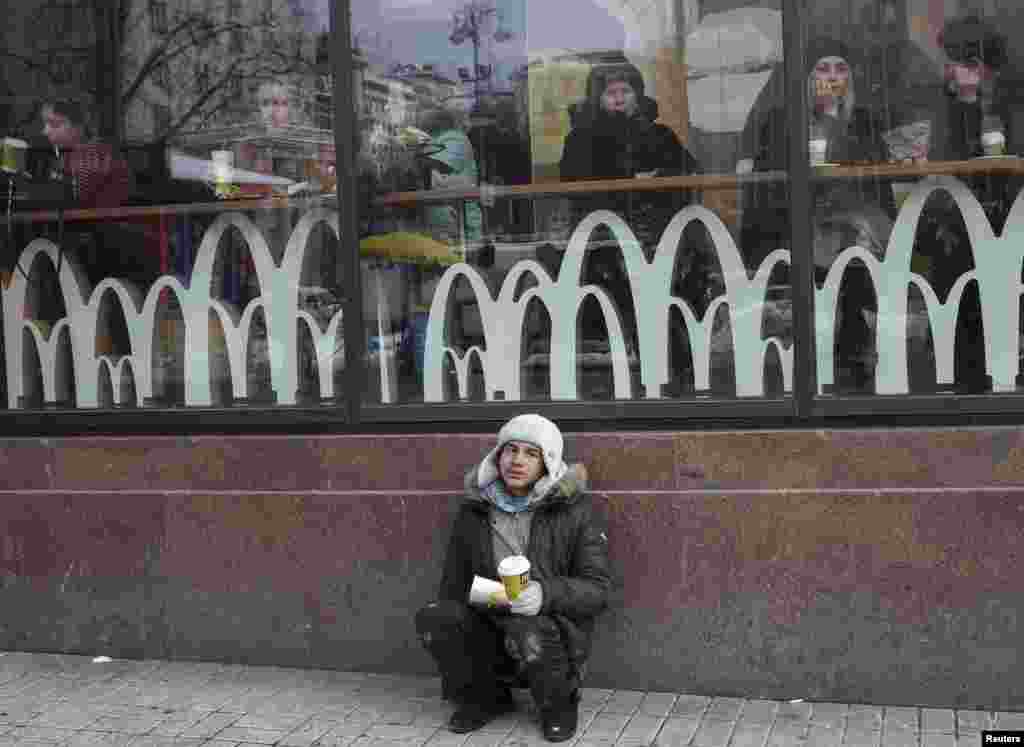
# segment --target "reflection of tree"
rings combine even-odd
[[[241,0],[36,0],[37,6],[24,15],[24,40],[6,39],[0,54],[20,67],[47,90],[32,90],[33,95],[52,93],[88,97],[95,102],[97,124],[101,134],[113,138],[124,134],[125,122],[148,106],[158,113],[146,136],[156,140],[168,139],[185,129],[201,129],[244,100],[243,91],[250,85],[265,80],[282,80],[301,73],[312,74],[315,62],[311,35],[306,34],[287,0],[269,0],[256,9]]]

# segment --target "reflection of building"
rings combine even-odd
[[[399,131],[403,127],[416,125],[421,106],[415,89],[408,81],[367,71],[362,82],[362,99],[360,115],[360,125],[368,155],[373,159],[381,171],[385,170],[390,162],[397,157],[403,147],[398,140]]]
[[[359,114],[359,126],[362,139],[363,154],[380,176],[408,158],[408,148],[399,141],[399,134],[402,127],[420,126],[423,113],[438,106],[455,109],[460,108],[459,84],[437,73],[433,65],[428,64],[410,65],[397,65],[387,74],[364,65],[356,83],[357,95],[356,110]]]
[[[156,0],[131,4],[122,54],[124,87],[136,87],[125,110],[125,136],[130,141],[151,141],[176,132],[231,126],[244,121],[258,106],[261,85],[269,80],[280,84],[290,90],[295,124],[311,123],[318,36],[305,30],[301,18],[296,16],[287,0],[272,0],[257,4],[234,0],[213,4],[200,0]],[[177,52],[153,56],[166,45]]]
[[[463,87],[454,81],[440,74],[432,64],[398,66],[393,72],[393,76],[408,82],[415,91],[421,106],[439,105],[458,106],[451,103]]]

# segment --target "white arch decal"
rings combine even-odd
[[[510,269],[495,296],[475,269],[464,262],[451,266],[442,276],[429,308],[424,363],[425,401],[443,401],[444,355],[451,355],[458,375],[458,397],[467,396],[470,356],[476,353],[483,369],[486,399],[521,400],[522,334],[528,303],[537,299],[551,317],[551,397],[556,400],[578,398],[576,319],[582,304],[593,296],[603,315],[608,333],[615,397],[631,397],[629,361],[620,310],[605,288],[581,284],[585,255],[595,229],[606,227],[623,254],[636,314],[641,382],[646,399],[659,399],[669,376],[668,341],[670,309],[678,309],[689,337],[697,389],[710,388],[711,326],[723,305],[730,311],[737,397],[763,397],[764,366],[769,349],[775,347],[781,361],[785,391],[792,391],[792,351],[782,339],[761,337],[768,281],[774,268],[792,261],[787,250],[772,251],[750,277],[730,233],[717,215],[701,205],[689,205],[673,216],[649,261],[631,229],[619,215],[603,210],[587,215],[572,232],[556,281],[536,260],[521,260]],[[322,397],[335,397],[333,372],[345,347],[336,341],[344,315],[338,310],[323,331],[310,313],[298,306],[299,281],[311,234],[321,222],[338,237],[338,217],[335,211],[317,207],[302,216],[288,239],[280,263],[275,263],[265,237],[251,220],[238,212],[219,215],[202,238],[189,285],[170,275],[158,278],[145,293],[122,279],[106,278],[93,289],[74,256],[64,256],[58,278],[67,314],[46,335],[38,321],[23,318],[29,281],[17,273],[2,293],[9,408],[16,408],[26,389],[22,367],[25,344],[34,346],[41,365],[44,401],[53,402],[58,395],[57,346],[63,331],[68,333],[78,407],[98,407],[100,370],[106,370],[119,405],[122,375],[131,375],[140,403],[153,395],[155,321],[160,297],[166,288],[180,300],[185,328],[185,405],[210,406],[209,318],[213,313],[225,331],[234,397],[247,398],[246,358],[255,313],[261,310],[266,320],[271,383],[281,404],[293,404],[298,386],[297,324],[306,324],[313,341]],[[883,259],[858,246],[847,247],[834,262],[821,289],[816,291],[815,318],[819,385],[832,383],[834,328],[839,284],[850,262],[858,259],[868,268],[878,300],[876,391],[880,394],[906,394],[909,390],[907,351],[908,290],[915,286],[923,297],[935,345],[938,381],[952,382],[956,317],[966,284],[977,281],[982,305],[986,366],[996,391],[1015,390],[1019,356],[1021,271],[1024,266],[1024,194],[1016,197],[1002,234],[996,237],[979,202],[963,183],[949,176],[923,180],[912,190],[896,219]],[[928,197],[938,189],[947,191],[965,218],[976,269],[958,277],[945,303],[941,303],[926,279],[910,271],[914,233]],[[711,301],[701,319],[683,299],[672,296],[672,278],[684,230],[698,220],[708,233],[724,274],[725,292]],[[221,236],[233,227],[239,231],[253,259],[261,294],[239,310],[212,295],[212,272]],[[479,302],[485,344],[467,351],[456,349],[445,333],[448,296],[458,278],[465,278]],[[116,297],[128,328],[130,351],[121,357],[96,355],[100,307],[107,292]],[[26,245],[19,262],[33,269],[37,260],[57,266],[58,248],[49,240],[37,239]],[[528,275],[537,282],[516,298],[516,287]],[[394,401],[391,381],[384,401]]]

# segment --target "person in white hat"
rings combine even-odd
[[[586,472],[582,465],[567,466],[563,460],[563,438],[556,424],[538,414],[524,414],[511,419],[499,431],[497,444],[465,478],[466,494],[456,517],[446,555],[438,599],[416,613],[417,633],[441,670],[445,695],[458,703],[448,725],[457,734],[476,730],[515,705],[503,674],[527,683],[540,713],[543,733],[547,741],[562,742],[574,736],[578,718],[579,687],[589,653],[595,617],[606,608],[610,582],[607,530],[586,491]],[[531,564],[529,585],[514,601],[500,594],[495,604],[483,608],[468,602],[474,575],[496,580],[498,563],[512,555],[525,555]]]

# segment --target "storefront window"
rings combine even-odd
[[[2,278],[5,403],[8,408],[229,407],[248,403],[285,405],[334,402],[344,355],[340,325],[339,246],[334,198],[334,132],[322,127],[330,100],[322,79],[330,76],[327,3],[286,0],[262,2],[31,0],[10,5],[1,41],[4,60],[0,81],[4,206]]]
[[[0,243],[0,403],[9,410],[369,405],[375,417],[399,417],[380,405],[457,402],[742,401],[764,413],[797,401],[825,413],[861,412],[882,396],[939,395],[1011,393],[1021,384],[1023,244],[1017,239],[1024,131],[1024,55],[1011,44],[1019,16],[1011,0],[831,0],[808,4],[785,38],[802,40],[784,62],[781,1],[423,0],[209,2],[205,0],[34,0],[12,7],[0,44],[0,169],[6,189]],[[351,202],[338,206],[335,142],[353,142],[341,190]],[[351,44],[341,65],[331,52],[345,47],[331,31],[334,14],[350,20]],[[333,93],[339,68],[352,95],[335,117]],[[349,331],[363,329],[359,345],[344,345],[343,298]],[[794,295],[790,276],[814,281]]]
[[[816,322],[819,390],[825,394],[983,393],[1016,391],[1019,377],[1021,268],[1024,249],[1016,236],[1014,204],[1024,171],[1018,154],[1024,134],[1021,55],[1009,42],[1022,22],[1017,4],[1008,0],[978,3],[936,3],[923,0],[877,0],[855,3],[816,3],[806,20],[810,131],[808,135],[812,162]]]
[[[354,43],[363,58],[360,111],[361,259],[368,344],[366,401],[373,403],[516,400],[780,398],[792,391],[792,321],[788,235],[776,211],[787,204],[784,147],[755,153],[749,116],[782,102],[781,12],[776,4],[752,2],[730,10],[709,11],[701,2],[666,0],[640,5],[574,0],[550,4],[533,0],[480,0],[422,5],[406,12],[383,0],[352,4]],[[785,138],[784,120],[775,118],[773,136]]]

